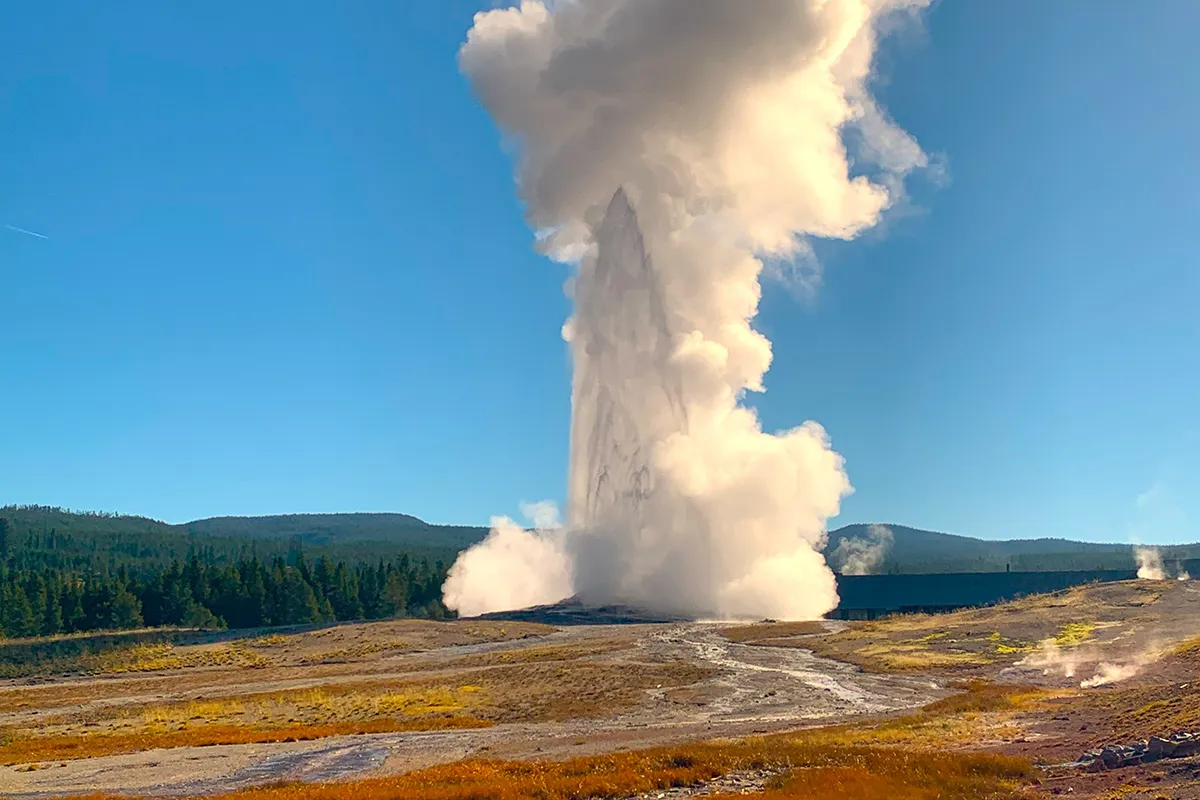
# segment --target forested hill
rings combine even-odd
[[[281,518],[250,525],[235,520],[226,525],[208,524],[213,535],[140,517],[73,513],[48,507],[0,507],[0,639],[143,626],[252,627],[392,617],[398,615],[439,618],[449,614],[440,599],[449,566],[464,543],[463,532],[452,529],[442,538],[435,527],[402,515],[387,515],[397,530],[420,531],[409,536],[392,535],[391,541],[357,541],[357,536],[379,536],[380,522],[348,514],[341,527],[329,520]]]
[[[900,573],[928,573],[1012,571],[1032,571],[1130,569],[1136,564],[1133,549],[1130,544],[1090,543],[1058,538],[986,540],[889,524],[885,526],[892,535],[877,571]],[[873,542],[869,524],[846,525],[831,532],[826,552],[832,556],[843,541],[849,539]],[[1167,562],[1200,557],[1200,544],[1158,548]]]
[[[0,506],[0,519],[7,520],[5,542],[0,542],[0,554],[11,567],[48,567],[56,569],[108,572],[124,567],[135,570],[166,565],[199,552],[211,563],[226,563],[251,554],[268,559],[300,548],[313,557],[325,556],[338,562],[361,563],[388,560],[404,555],[420,560],[452,562],[457,552],[486,535],[486,529],[430,525],[414,517],[398,514],[301,515],[254,518],[221,518],[176,525],[137,516],[76,512],[40,506]]]
[[[191,534],[222,537],[238,537],[257,540],[298,538],[306,544],[338,544],[380,542],[414,546],[462,549],[481,540],[488,530],[480,527],[433,525],[411,515],[390,513],[346,513],[342,514],[310,514],[255,517],[220,517],[189,522],[179,527]]]

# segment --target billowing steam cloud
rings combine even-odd
[[[753,410],[740,403],[745,391],[762,391],[772,345],[750,325],[758,310],[763,263],[795,265],[812,282],[811,237],[851,238],[875,224],[901,194],[904,176],[927,163],[917,142],[888,119],[867,92],[880,21],[893,13],[920,9],[925,0],[528,0],[518,6],[479,13],[459,56],[461,67],[517,153],[519,190],[544,253],[579,266],[570,286],[576,313],[563,329],[575,362],[567,526],[550,533],[501,524],[483,544],[462,556],[445,588],[446,603],[464,614],[556,600],[570,594],[698,615],[815,618],[836,605],[835,579],[820,554],[827,523],[851,488],[840,457],[816,422],[774,434],[764,433]],[[856,149],[852,165],[843,134],[852,130]]]
[[[888,527],[881,525],[869,525],[865,537],[849,537],[842,540],[831,554],[830,560],[840,573],[846,575],[865,575],[874,574],[883,563],[894,542],[894,535]]]
[[[530,533],[508,517],[493,517],[489,536],[479,545],[462,554],[452,567],[443,588],[444,597],[464,616],[473,616],[493,611],[528,607],[562,599],[572,593],[571,567],[563,546],[563,534],[556,507],[547,503],[522,505],[522,513],[535,527]]]
[[[1137,675],[1148,666],[1160,660],[1167,651],[1156,644],[1118,659],[1106,654],[1098,646],[1085,646],[1074,648],[1064,648],[1054,639],[1046,639],[1040,643],[1038,649],[1014,665],[1019,668],[1029,668],[1041,670],[1045,675],[1055,675],[1074,680],[1079,674],[1092,675],[1079,681],[1080,688],[1093,688],[1127,680]]]
[[[1161,581],[1170,579],[1173,574],[1165,567],[1161,552],[1155,547],[1135,546],[1134,551],[1135,559],[1138,567],[1137,576],[1139,580]],[[1191,579],[1191,575],[1176,562],[1173,577],[1178,581],[1187,581]]]
[[[1167,576],[1161,555],[1157,549],[1152,547],[1135,547],[1135,557],[1138,568],[1137,575],[1138,579],[1158,581],[1165,580]]]

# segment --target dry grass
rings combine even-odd
[[[1178,693],[1160,690],[1157,697],[1124,715],[1124,721],[1131,732],[1154,731],[1159,735],[1165,735],[1177,731],[1193,731],[1200,730],[1200,694],[1185,691]]]
[[[741,769],[773,773],[779,775],[766,797],[802,797],[811,800],[877,800],[882,797],[898,800],[977,800],[1015,797],[1015,790],[1029,780],[1030,768],[1026,761],[1002,756],[956,754],[882,747],[815,746],[797,739],[775,738],[726,743],[707,743],[570,760],[556,763],[471,760],[396,776],[341,784],[270,786],[220,796],[220,800],[428,800],[582,800],[586,798],[617,798],[700,784]]]
[[[1200,676],[1200,636],[1177,645],[1155,665],[1153,673],[1138,680],[1085,691],[1079,691],[1063,698],[1057,707],[1061,710],[1075,713],[1091,720],[1098,739],[1123,741],[1141,739],[1152,735],[1165,736],[1178,731],[1200,731],[1200,693],[1197,689]]]
[[[166,732],[149,730],[136,733],[88,734],[72,736],[51,736],[17,739],[0,745],[0,765],[9,765],[116,755],[154,749],[315,740],[334,736],[483,727],[491,725],[488,721],[462,716],[445,716],[406,720],[384,719],[321,725],[296,725],[274,729],[218,725],[204,725]]]
[[[459,675],[458,680],[471,685],[480,686],[487,692],[489,703],[476,712],[483,718],[506,722],[553,721],[609,716],[645,702],[647,690],[660,687],[666,689],[694,684],[713,675],[713,670],[681,662],[653,664],[576,661],[521,664],[490,668]]]
[[[110,675],[228,667],[246,669],[264,668],[269,664],[268,660],[257,653],[237,644],[231,644],[184,648],[177,648],[170,644],[141,645],[126,649],[98,655],[91,671]]]
[[[722,636],[735,643],[757,644],[775,640],[823,633],[827,629],[820,621],[800,621],[802,622],[764,623],[726,627],[718,631]]]
[[[861,800],[885,798],[889,800],[979,800],[1015,797],[1017,789],[1029,779],[1029,768],[1026,762],[1000,756],[976,754],[972,755],[876,748],[813,753],[804,765],[791,771],[778,787],[770,789],[761,796],[765,798],[803,798],[807,800]]]
[[[682,663],[651,664],[545,660],[584,655],[588,647],[536,649],[524,662],[403,680],[355,680],[293,689],[241,693],[152,702],[99,705],[87,709],[40,714],[36,722],[0,733],[0,760],[28,762],[54,758],[63,759],[180,746],[278,741],[290,738],[312,739],[370,730],[387,731],[463,727],[506,721],[556,721],[609,715],[645,702],[647,689],[688,685],[712,674],[709,670]]]
[[[890,672],[906,672],[991,664],[993,660],[983,654],[967,651],[949,651],[937,650],[924,643],[898,644],[884,641],[879,643],[867,645],[856,650],[855,655],[863,665],[875,671]]]
[[[106,661],[117,655],[138,647],[153,647],[174,641],[187,632],[174,629],[142,629],[122,632],[93,632],[14,640],[0,640],[0,679],[34,677],[71,673],[102,673]]]
[[[1015,731],[1011,721],[1016,715],[1042,706],[1054,694],[1034,687],[995,684],[979,681],[974,681],[960,686],[962,692],[930,704],[915,713],[882,720],[816,728],[789,735],[796,741],[814,747],[906,746],[920,748],[951,748],[976,743],[985,738],[1009,735]]]
[[[1005,645],[986,636],[973,639],[947,636],[943,638],[943,632],[925,635],[926,628],[912,627],[903,630],[923,634],[919,636],[906,636],[895,629],[888,635],[866,627],[824,636],[805,637],[795,645],[813,650],[818,655],[854,664],[866,671],[882,673],[901,673],[919,671],[970,672],[994,663],[1001,654],[1000,647]]]
[[[1174,650],[1173,655],[1175,659],[1190,666],[1200,666],[1200,637],[1194,637],[1178,644]]]
[[[1148,586],[1143,581],[1083,586],[1050,594],[1033,596],[986,608],[976,608],[941,614],[899,614],[872,621],[852,623],[836,631],[823,630],[820,623],[779,623],[730,627],[721,632],[732,641],[757,645],[803,647],[820,655],[850,663],[869,671],[891,673],[926,671],[963,677],[986,675],[997,665],[1010,664],[1036,648],[1038,642],[1051,638],[1061,647],[1073,647],[1086,643],[1104,644],[1097,636],[1107,630],[1106,641],[1131,633],[1161,612],[1153,608],[1172,587]]]
[[[627,642],[610,641],[581,644],[567,644],[551,645],[468,655],[451,660],[441,665],[448,668],[467,668],[548,662],[558,662],[571,661],[605,655],[628,649],[631,645]]]
[[[110,717],[101,719],[93,715],[70,722],[42,725],[37,729],[0,731],[0,763],[26,763],[44,760],[91,757],[165,748],[305,740],[352,734],[479,727],[494,724],[470,713],[468,709],[486,701],[486,693],[478,686],[401,685],[381,683],[377,684],[349,684],[170,703],[159,703],[115,709]]]
[[[378,716],[465,713],[495,722],[556,721],[611,715],[644,702],[646,689],[688,686],[712,675],[711,670],[679,662],[659,664],[613,663],[582,661],[541,661],[536,657],[529,663],[517,663],[402,681],[357,681],[329,683],[310,688],[241,694],[180,702],[147,704],[119,710],[121,724],[152,724],[183,725],[199,721],[251,725],[299,722],[314,725],[370,719]]]
[[[410,652],[414,650],[411,644],[403,639],[394,639],[390,640],[376,640],[357,642],[345,647],[306,653],[299,657],[298,664],[305,665],[357,662],[371,657]]]
[[[1018,686],[1002,684],[994,684],[982,681],[974,681],[965,685],[963,692],[934,702],[926,706],[921,712],[928,716],[954,715],[992,712],[1023,711],[1033,708],[1053,694],[1047,690],[1029,686]]]
[[[0,676],[45,678],[71,675],[48,685],[0,685],[0,712],[53,711],[117,698],[211,694],[252,682],[266,685],[330,680],[350,676],[396,673],[398,664],[387,659],[397,654],[414,654],[443,647],[539,638],[555,630],[545,625],[505,622],[396,620],[324,628],[278,631],[229,640],[230,634],[198,634],[186,631],[154,630],[115,634],[94,634],[0,644]],[[412,669],[445,668],[448,663],[434,659],[412,662]],[[249,667],[255,670],[251,679],[244,673]],[[487,662],[462,666],[485,666]]]
[[[731,742],[712,742],[547,763],[470,760],[393,777],[344,784],[269,786],[222,796],[220,800],[404,800],[419,798],[437,800],[617,798],[703,783],[735,771],[753,771],[775,776],[764,797],[851,800],[886,797],[890,800],[959,800],[1016,797],[1018,788],[1029,781],[1030,767],[1026,761],[1002,756],[951,752],[951,745],[971,742],[1038,700],[1038,690],[978,683],[966,686],[964,694],[935,703],[907,717]],[[53,740],[23,740],[0,747],[0,763],[29,763],[133,751],[153,747],[281,741],[356,733],[485,725],[482,719],[461,717],[424,717],[414,719],[256,730],[205,725],[163,735],[88,736]],[[481,670],[511,687],[537,671],[544,690],[566,665],[547,662]],[[223,712],[219,705],[204,701],[191,704],[188,710],[204,717]],[[344,706],[345,697],[323,690],[313,703]],[[632,681],[658,680],[661,673],[646,672]],[[461,691],[474,695],[476,687],[462,686]],[[584,682],[594,683],[598,677],[593,672]],[[574,684],[563,693],[580,691]]]
[[[1151,735],[1166,736],[1177,731],[1200,731],[1200,694],[1191,683],[1120,687],[1121,685],[1089,691],[1067,701],[1063,707],[1097,714],[1107,738],[1122,740],[1140,739]]]
[[[398,715],[415,716],[456,713],[481,704],[486,696],[478,686],[425,685],[378,683],[353,683],[171,703],[157,703],[129,710],[115,724],[166,730],[202,722],[254,726],[296,723],[315,725],[362,721]]]
[[[21,640],[0,640],[0,679],[76,675],[115,675],[136,673],[173,672],[222,667],[255,668],[280,667],[310,667],[315,665],[359,663],[401,653],[412,653],[452,646],[519,640],[544,636],[555,631],[551,626],[529,623],[473,621],[399,620],[280,631],[257,635],[214,634],[180,629],[151,629],[111,633],[93,633]]]

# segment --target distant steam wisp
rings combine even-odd
[[[894,542],[894,535],[888,527],[881,525],[869,525],[865,537],[848,537],[842,540],[830,555],[830,559],[833,565],[842,575],[866,575],[876,573],[884,562]]]

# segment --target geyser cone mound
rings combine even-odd
[[[480,619],[541,623],[559,626],[582,625],[611,625],[668,623],[691,621],[692,617],[652,611],[618,603],[600,604],[587,603],[576,596],[556,603],[536,606],[518,610],[494,612],[481,615]]]

